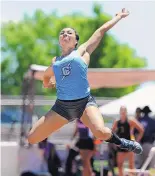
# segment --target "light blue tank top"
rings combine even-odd
[[[82,59],[78,52],[79,51],[74,50],[68,55],[62,58],[63,57],[57,57],[56,60],[53,65],[53,68],[55,76],[56,82],[57,98],[61,100],[73,100],[80,99],[86,97],[90,94],[90,89],[89,84],[87,78],[87,73],[88,67],[87,65]]]

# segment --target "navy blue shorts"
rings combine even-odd
[[[86,107],[90,106],[94,106],[98,107],[96,102],[94,98],[90,95],[86,97],[81,99],[73,100],[61,100],[57,99],[55,103],[51,109],[60,115],[65,118],[69,121],[72,121],[76,119],[80,119],[83,114],[83,113],[86,108]]]

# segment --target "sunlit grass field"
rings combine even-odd
[[[105,168],[106,167],[108,166],[108,162],[106,161],[102,161],[96,160],[94,163],[95,170],[100,171],[101,164],[102,166],[103,164]],[[150,176],[155,176],[155,169],[150,169],[149,172]],[[128,168],[128,166],[127,161],[124,165],[124,168]],[[116,166],[115,171],[115,172],[118,176],[118,169]],[[102,164],[102,162],[103,162],[103,163]]]

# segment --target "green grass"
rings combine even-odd
[[[94,163],[94,167],[96,171],[100,171],[100,164],[103,164],[105,168],[106,167],[108,166],[108,162],[106,161],[95,160]],[[155,176],[155,169],[151,169],[149,170],[150,172],[150,176]],[[117,166],[115,169],[115,173],[118,174],[118,169]],[[128,165],[126,161],[124,165],[125,167],[126,169]]]

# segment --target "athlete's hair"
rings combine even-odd
[[[70,28],[74,30],[77,42],[77,45],[76,43],[75,48],[77,48],[79,39],[80,39],[79,36],[79,35],[75,29],[71,27]]]

